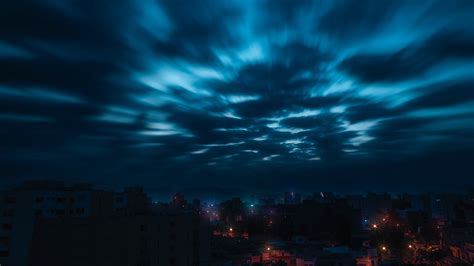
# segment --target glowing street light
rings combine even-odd
[[[267,247],[266,250],[269,251],[272,249],[269,247]]]
[[[375,229],[378,227],[377,224],[373,224],[372,227]]]
[[[383,246],[380,248],[384,251],[386,251],[388,249],[384,246]]]
[[[408,248],[412,249],[414,247],[410,244],[409,243]]]
[[[233,232],[233,228],[232,227],[228,229],[230,230],[228,231]]]

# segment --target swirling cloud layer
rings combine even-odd
[[[233,186],[262,191],[292,187],[348,190],[375,189],[397,190],[423,186],[427,188],[462,186],[473,182],[469,178],[469,164],[474,158],[474,29],[474,1],[299,1],[271,0],[253,1],[179,1],[173,0],[113,1],[79,1],[43,0],[39,1],[9,1],[0,8],[0,162],[2,178],[5,182],[34,178],[61,178],[73,180],[92,180],[101,184],[122,184],[139,183],[148,186],[198,187],[205,186]]]

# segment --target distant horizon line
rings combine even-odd
[[[267,190],[253,191],[243,189],[240,187],[220,186],[216,185],[212,186],[198,186],[177,188],[177,186],[150,186],[135,184],[117,186],[108,184],[109,185],[99,184],[97,182],[85,181],[76,181],[56,179],[29,179],[19,181],[3,187],[2,190],[6,190],[18,188],[29,185],[43,185],[57,183],[56,185],[61,185],[67,188],[72,188],[76,186],[90,186],[90,189],[98,189],[114,191],[118,192],[123,191],[127,188],[142,188],[153,201],[167,199],[176,193],[180,193],[191,199],[216,200],[229,199],[233,198],[272,197],[278,199],[284,196],[284,193],[293,192],[300,195],[302,200],[320,193],[330,193],[337,197],[360,196],[366,196],[372,193],[378,195],[388,195],[392,198],[397,196],[401,196],[405,194],[410,195],[436,194],[447,195],[467,195],[474,192],[474,185],[468,185],[458,190],[449,189],[441,190],[436,190],[430,189],[416,192],[407,190],[403,191],[383,191],[376,189],[354,190],[350,192],[343,192],[332,189],[316,190],[312,191],[297,189]]]

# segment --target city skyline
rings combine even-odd
[[[189,198],[181,193],[175,193],[162,202],[153,201],[142,187],[127,187],[116,190],[96,189],[89,184],[65,184],[59,181],[33,181],[0,192],[0,263],[14,266],[29,265],[64,265],[70,263],[81,265],[191,265],[214,266],[230,265],[249,266],[312,266],[339,265],[343,266],[424,265],[468,265],[474,261],[473,229],[474,207],[474,189],[467,193],[403,195],[375,194],[339,196],[329,192],[316,193],[308,198],[293,192],[285,192],[278,197],[258,196],[250,201],[229,195],[225,200],[212,202]]]
[[[473,184],[472,163],[474,159],[474,29],[474,1],[212,1],[120,1],[112,5],[107,1],[34,1],[10,1],[1,7],[0,16],[0,185],[9,186],[33,179],[53,179],[68,182],[87,182],[106,187],[143,186],[149,190],[168,191],[191,190],[227,194],[236,192],[255,193],[333,191],[341,193],[390,192],[462,191]]]

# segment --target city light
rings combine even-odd
[[[384,246],[383,246],[380,248],[384,251],[386,251],[388,249]]]
[[[372,227],[375,229],[378,227],[377,224],[373,224]]]

